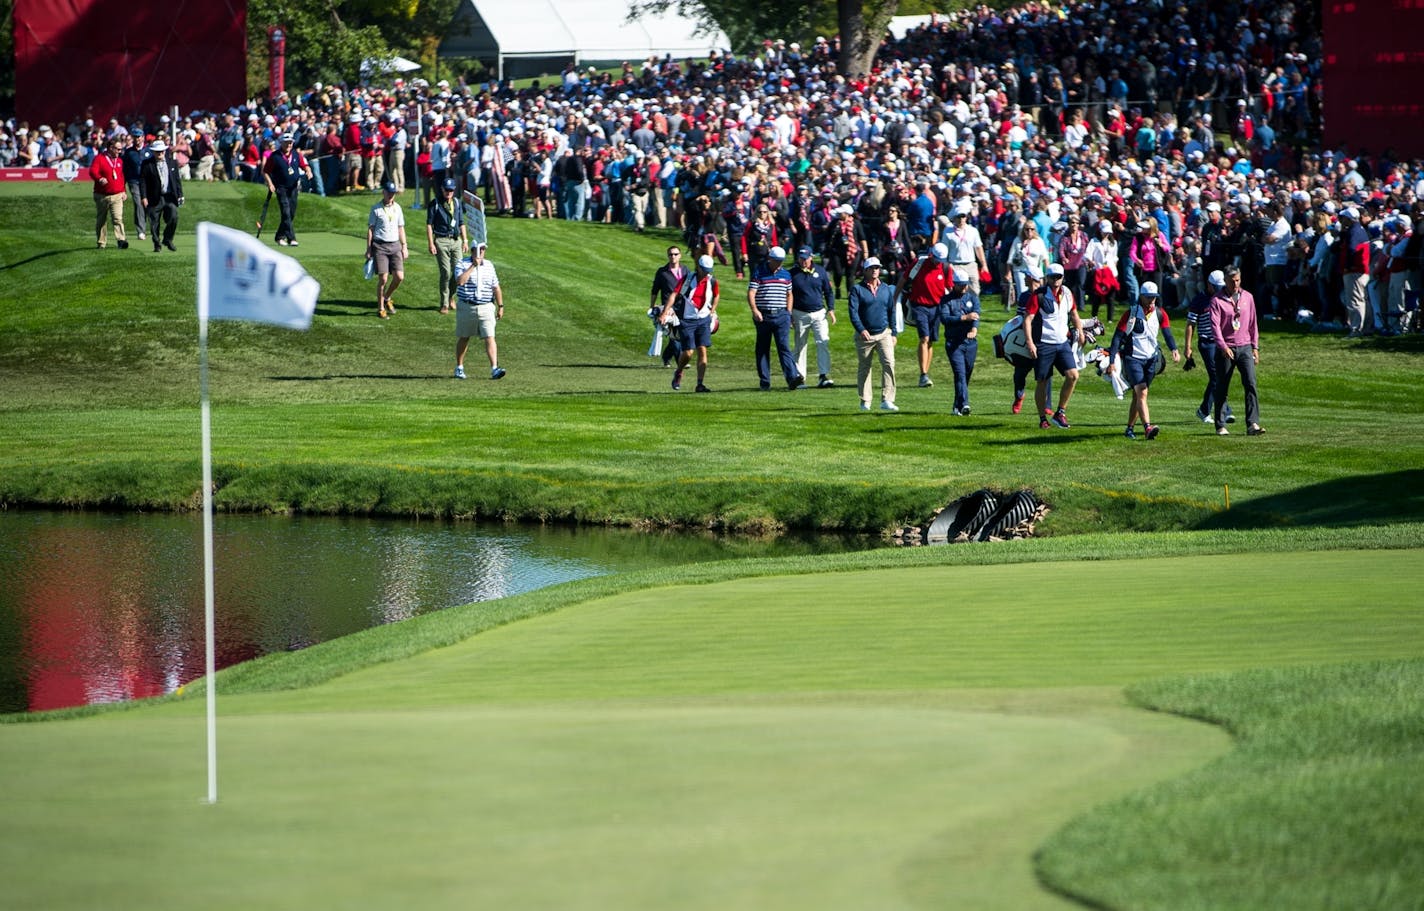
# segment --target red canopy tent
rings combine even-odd
[[[246,96],[246,0],[173,0],[167,3],[136,3],[131,0],[14,0],[16,114],[32,123],[65,121],[91,116],[98,124],[111,117],[156,116],[175,104],[184,112],[195,109],[222,110],[240,103]]]

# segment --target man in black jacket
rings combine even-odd
[[[176,252],[173,240],[178,224],[178,208],[184,201],[181,181],[176,163],[168,151],[166,143],[160,138],[149,145],[150,157],[144,160],[140,170],[141,203],[148,217],[148,232],[153,241],[155,253],[160,250],[158,229],[161,217],[163,228],[162,246]]]

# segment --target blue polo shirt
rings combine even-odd
[[[827,272],[822,266],[813,263],[809,271],[804,269],[798,264],[791,271],[791,277],[795,311],[809,313],[834,310],[835,293]]]

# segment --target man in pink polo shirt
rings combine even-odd
[[[1214,419],[1217,435],[1227,435],[1228,431],[1223,419],[1223,411],[1232,375],[1239,371],[1245,399],[1247,434],[1253,436],[1265,433],[1259,422],[1256,370],[1259,360],[1259,338],[1256,309],[1253,295],[1241,287],[1240,270],[1233,266],[1224,270],[1225,285],[1210,301],[1209,316],[1217,343],[1217,387],[1213,397]]]

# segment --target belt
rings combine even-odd
[[[433,236],[438,239],[455,239],[460,236],[457,234],[447,234],[435,233]]]
[[[961,262],[952,262],[951,265],[972,265],[974,261],[963,261]]]

